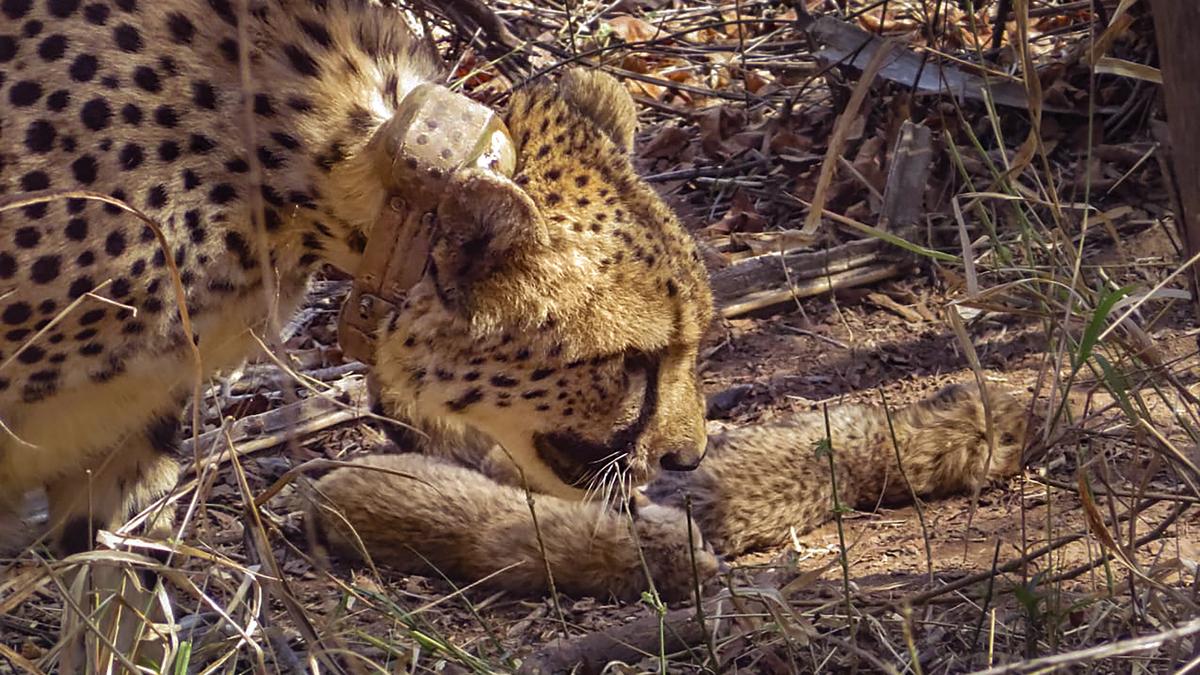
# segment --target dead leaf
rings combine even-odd
[[[749,70],[744,73],[743,79],[746,89],[752,93],[757,94],[770,84],[771,80],[763,75],[760,71],[754,70]]]
[[[722,219],[708,228],[712,232],[726,233],[739,232],[761,232],[767,223],[767,219],[757,212],[753,200],[743,191],[739,189],[735,192],[731,201],[731,206]]]
[[[796,155],[802,155],[811,150],[813,143],[811,136],[797,134],[788,130],[780,130],[768,135],[767,151],[771,155],[781,155],[785,154]]]
[[[729,141],[732,136],[745,128],[746,122],[746,116],[743,110],[729,106],[717,106],[704,111],[699,117],[698,124],[700,131],[700,142],[701,148],[706,155],[718,159],[727,159],[743,150]]]
[[[1095,73],[1104,73],[1142,80],[1156,84],[1162,85],[1162,73],[1158,68],[1108,56],[1098,58],[1095,65]]]
[[[612,18],[607,23],[613,33],[626,43],[643,42],[649,41],[662,36],[662,31],[657,27],[641,19],[632,16],[624,15]]]
[[[677,126],[667,126],[659,129],[654,135],[651,141],[643,145],[639,153],[641,157],[649,159],[668,159],[679,160],[689,147],[691,138],[686,131]]]

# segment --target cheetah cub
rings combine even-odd
[[[710,437],[706,456],[697,470],[691,473],[665,472],[645,490],[649,497],[662,505],[682,505],[685,494],[692,497],[693,517],[710,543],[723,554],[732,555],[786,544],[792,527],[804,533],[830,518],[835,478],[840,504],[864,509],[910,502],[913,494],[923,497],[939,497],[980,488],[988,481],[1013,475],[1020,469],[1026,434],[1027,410],[1012,394],[990,387],[994,445],[990,452],[985,411],[979,387],[972,385],[950,385],[928,398],[889,414],[880,406],[847,405],[829,409],[829,437],[834,466],[816,451],[827,435],[822,411],[800,413],[783,423],[740,428]]]
[[[422,454],[373,455],[356,462],[360,466],[337,469],[317,482],[307,521],[315,528],[318,541],[343,558],[362,559],[364,548],[370,560],[402,572],[445,575],[463,581],[481,580],[484,585],[521,594],[543,594],[549,591],[548,566],[557,589],[571,595],[636,599],[649,588],[647,573],[662,596],[673,601],[689,597],[695,575],[705,581],[717,573],[717,557],[703,548],[700,533],[688,530],[683,511],[653,504],[639,510],[630,530],[631,520],[600,503],[568,500],[548,495],[534,496],[538,527],[534,527],[525,490],[498,482],[478,471]]]
[[[706,459],[692,472],[664,472],[644,489],[649,501],[636,510],[635,540],[624,517],[600,504],[536,495],[537,529],[512,466],[496,453],[459,459],[476,463],[475,469],[420,454],[371,456],[326,475],[315,484],[319,499],[309,506],[308,520],[333,553],[360,560],[365,552],[375,562],[404,572],[429,573],[434,570],[461,581],[484,580],[487,585],[525,594],[549,592],[542,546],[558,589],[570,594],[634,598],[647,588],[645,569],[665,598],[687,598],[694,579],[707,580],[717,573],[718,562],[700,540],[728,557],[787,543],[791,527],[803,532],[828,520],[833,502],[833,483],[828,459],[815,453],[827,434],[822,412],[799,413],[785,423],[745,427],[709,437]],[[841,503],[862,508],[907,502],[913,493],[932,498],[969,490],[1019,471],[1026,430],[1026,410],[1013,395],[990,389],[994,445],[990,453],[986,417],[979,388],[973,384],[949,386],[933,396],[890,414],[881,407],[850,405],[830,409],[830,433],[838,495]],[[690,494],[697,531],[688,532],[682,505]]]

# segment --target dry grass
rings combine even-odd
[[[771,561],[742,561],[692,608],[669,608],[651,594],[641,606],[619,607],[586,600],[522,601],[434,580],[330,568],[303,551],[294,464],[371,447],[378,440],[346,387],[361,376],[323,354],[343,284],[323,283],[298,324],[264,341],[284,371],[266,363],[248,367],[240,379],[206,386],[193,409],[193,468],[172,496],[184,518],[171,542],[103,536],[112,547],[55,561],[33,546],[6,568],[0,584],[0,672],[53,672],[57,626],[68,613],[96,617],[121,599],[71,600],[72,570],[117,569],[135,584],[150,569],[171,589],[123,611],[146,617],[144,633],[166,646],[152,672],[512,672],[525,665],[617,655],[598,632],[632,624],[655,646],[627,653],[634,672],[789,672],[840,671],[1017,673],[1091,669],[1101,672],[1185,672],[1200,667],[1196,520],[1191,508],[1200,502],[1194,333],[1183,327],[1185,262],[1151,263],[1122,245],[1134,233],[1159,229],[1174,242],[1164,200],[1134,198],[1158,180],[1137,109],[1099,110],[1129,81],[1087,74],[1085,63],[1068,55],[1058,83],[1082,93],[1085,115],[1058,117],[986,103],[913,99],[901,85],[858,87],[853,75],[814,61],[801,15],[772,2],[600,3],[537,4],[498,0],[488,4],[516,35],[535,37],[510,54],[450,21],[468,16],[451,3],[448,15],[413,10],[455,68],[454,81],[490,101],[502,102],[511,84],[575,61],[605,68],[636,86],[654,151],[639,160],[704,239],[724,246],[733,236],[715,223],[787,229],[807,218],[816,225],[817,248],[870,233],[896,237],[875,227],[871,192],[887,145],[864,149],[906,113],[939,130],[937,183],[924,224],[903,233],[912,261],[939,284],[947,343],[981,382],[995,375],[972,346],[1000,324],[1038,336],[1038,367],[1025,378],[1044,424],[1026,475],[1006,487],[1016,537],[991,537],[972,527],[975,505],[948,547],[933,503],[918,512],[919,575],[862,574],[873,554],[838,516],[838,544],[824,563],[801,544]],[[1025,74],[1052,63],[1051,46],[1082,52],[1104,33],[1084,2],[1043,2],[1011,23],[1008,47],[991,52],[992,26],[973,23],[995,4],[965,13],[950,2],[846,2],[865,26],[881,24],[933,63],[989,59],[988,77],[1022,85],[1039,101],[1044,83]],[[296,411],[292,423],[245,433],[230,420],[273,410]],[[336,402],[316,419],[289,405],[315,392]],[[1120,147],[1141,160],[1103,170]],[[838,218],[817,218],[803,204],[820,204]],[[287,466],[256,451],[282,447]],[[1138,40],[1125,35],[1116,48],[1137,51]],[[1103,149],[1091,144],[1099,128],[1109,131]],[[836,3],[808,2],[815,11],[833,11]],[[617,18],[632,7],[639,21]],[[133,665],[121,656],[103,666]]]

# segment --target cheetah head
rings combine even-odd
[[[1015,394],[996,385],[988,386],[989,405],[985,406],[982,392],[976,383],[949,385],[928,399],[910,408],[905,414],[920,431],[919,444],[923,451],[920,455],[937,461],[913,462],[909,470],[929,475],[916,480],[930,486],[927,492],[937,496],[978,489],[992,480],[1006,478],[1020,471],[1023,464],[1024,451],[1031,436],[1027,403]],[[989,417],[991,421],[991,441],[988,435]]]
[[[656,193],[634,173],[629,157],[637,121],[633,101],[615,78],[577,69],[565,74],[556,87],[546,84],[515,94],[506,117],[519,157],[514,179],[477,169],[461,170],[441,197],[427,272],[381,331],[374,378],[383,410],[427,428],[473,430],[501,444],[535,490],[577,499],[607,483],[639,484],[650,479],[661,465],[675,470],[695,467],[705,450],[704,408],[696,370],[699,343],[712,317],[712,302],[705,271],[691,239]]]

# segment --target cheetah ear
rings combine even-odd
[[[516,275],[508,274],[525,268],[536,253],[549,244],[549,234],[540,212],[528,195],[509,178],[488,170],[471,168],[459,170],[448,182],[437,210],[438,231],[431,253],[439,291],[443,298],[470,312],[478,307],[478,299],[488,287],[507,287]]]
[[[560,79],[560,95],[581,114],[589,118],[612,139],[615,144],[627,153],[632,152],[635,134],[638,124],[636,107],[630,94],[617,79],[603,72],[581,68],[571,68]]]

